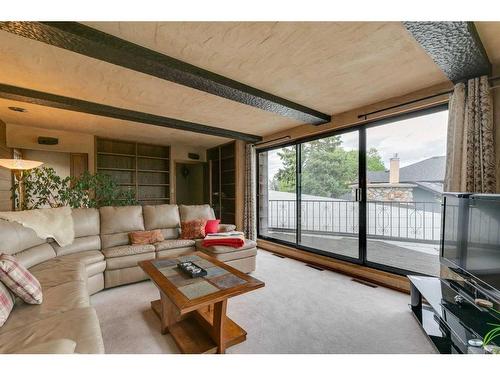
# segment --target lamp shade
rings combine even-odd
[[[29,160],[19,159],[0,159],[0,166],[12,170],[27,170],[35,168],[43,164],[43,162]]]

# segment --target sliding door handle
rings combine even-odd
[[[355,191],[355,201],[357,202],[361,202],[362,200],[362,189],[360,188],[356,188]]]

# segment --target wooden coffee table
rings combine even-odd
[[[182,353],[225,353],[226,348],[242,342],[246,340],[246,331],[237,324],[226,315],[227,303],[229,298],[246,293],[265,286],[263,282],[237,270],[201,252],[194,252],[185,256],[161,258],[154,260],[140,261],[139,265],[159,289],[160,299],[151,302],[151,307],[161,320],[161,330],[162,334],[170,333]],[[177,263],[188,260],[207,270],[208,276],[193,279],[177,268]]]

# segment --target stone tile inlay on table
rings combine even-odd
[[[164,267],[162,268],[158,268],[158,269],[162,274],[168,278],[172,276],[178,275],[180,273],[178,268],[177,265],[173,265],[173,266]]]
[[[176,275],[170,276],[168,277],[169,281],[173,283],[177,288],[187,285],[196,283],[200,281],[200,279],[198,278],[193,278],[188,275],[186,275],[181,272],[180,272]]]
[[[214,264],[207,260],[195,260],[197,261],[193,261],[193,263],[202,268],[205,269],[216,266]]]
[[[215,267],[206,268],[207,274],[205,277],[206,279],[210,278],[223,275],[228,273],[228,271],[220,267],[215,266]]]
[[[247,282],[246,281],[233,274],[227,274],[216,278],[210,279],[210,282],[215,285],[221,289],[226,289],[239,285],[244,284]]]
[[[188,298],[193,299],[217,292],[220,290],[214,286],[207,281],[201,280],[201,281],[191,284],[177,288]]]
[[[161,268],[170,266],[175,265],[179,262],[178,261],[177,259],[159,259],[161,260],[156,260],[151,263],[155,266],[155,267],[159,269]]]

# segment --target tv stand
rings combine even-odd
[[[482,339],[491,328],[487,323],[495,322],[495,318],[489,313],[487,309],[476,306],[467,293],[463,293],[456,285],[451,285],[449,281],[435,277],[419,276],[408,276],[411,288],[411,309],[416,319],[432,343],[439,352],[445,354],[464,354],[469,352],[468,340],[473,339]],[[463,296],[463,301],[455,301],[457,295]]]

